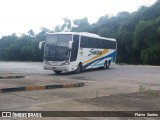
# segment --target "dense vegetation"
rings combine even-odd
[[[24,34],[19,37],[15,34],[7,36],[3,36],[0,40],[0,60],[7,60],[30,61],[41,61],[43,57],[43,51],[38,49],[38,43],[43,40],[45,40],[46,34],[48,32],[70,31],[81,32],[89,32],[97,34],[104,37],[111,37],[116,39],[118,44],[117,62],[133,64],[143,64],[160,65],[160,2],[157,1],[155,4],[149,7],[143,6],[137,11],[132,13],[125,12],[121,12],[114,16],[110,16],[106,15],[99,18],[97,22],[93,24],[89,24],[88,19],[86,18],[74,20],[72,23],[69,18],[64,18],[64,25],[57,25],[52,31],[46,28],[42,28],[40,33],[35,34],[33,30],[29,30],[28,34]]]

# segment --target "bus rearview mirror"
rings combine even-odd
[[[42,49],[44,47],[45,41],[41,41],[40,43],[39,41],[39,49]]]
[[[69,49],[73,48],[72,47],[73,41],[69,41]]]

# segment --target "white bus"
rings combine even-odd
[[[90,33],[76,32],[59,32],[57,33],[52,33],[48,34],[45,42],[44,49],[44,58],[43,65],[45,70],[52,70],[56,73],[60,73],[63,71],[74,71],[75,73],[79,73],[83,70],[88,69],[102,67],[105,69],[109,68],[110,65],[115,64],[116,58],[117,44],[115,39],[101,37],[98,35]],[[39,48],[41,49],[43,45],[44,41],[43,41],[39,43]]]

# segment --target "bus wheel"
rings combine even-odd
[[[79,74],[82,70],[82,64],[80,62],[77,68],[74,72],[74,73]]]
[[[106,60],[103,67],[104,69],[108,69],[109,68],[109,64]]]
[[[59,74],[63,71],[53,71],[57,74]]]

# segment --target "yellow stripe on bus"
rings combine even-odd
[[[108,49],[104,49],[101,54],[98,55],[82,63],[84,64],[88,63],[102,56],[108,52],[110,51]]]

